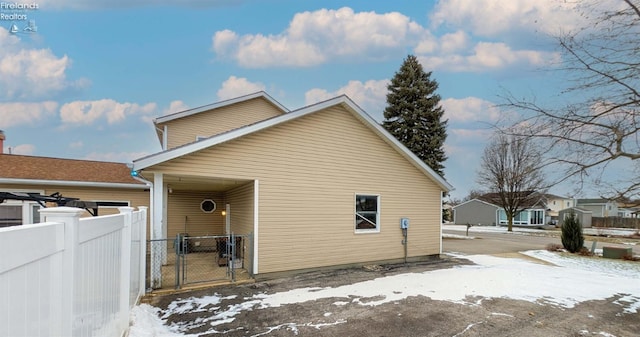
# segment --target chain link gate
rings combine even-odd
[[[251,234],[247,235],[191,236],[181,233],[173,239],[160,239],[148,240],[146,288],[150,291],[157,289],[178,289],[185,285],[208,282],[243,279],[251,277],[253,242]]]
[[[235,235],[233,233],[229,235],[219,236],[191,236],[180,234],[176,237],[175,243],[176,261],[176,269],[177,281],[176,288],[189,284],[226,280],[236,281],[236,277],[239,270],[246,272],[245,267],[245,263],[250,243],[250,235]]]

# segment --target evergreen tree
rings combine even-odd
[[[384,111],[384,118],[383,127],[437,173],[444,177],[443,171],[444,167],[443,162],[447,159],[443,147],[447,135],[446,131],[447,121],[442,119],[444,111],[440,105],[440,96],[435,93],[438,83],[430,78],[431,72],[426,73],[414,55],[408,55],[388,86],[387,101],[387,106]]]
[[[562,228],[561,241],[563,245],[566,250],[572,253],[576,253],[582,249],[584,243],[584,239],[582,231],[582,227],[579,220],[576,216],[574,212],[571,212],[567,218],[563,222]]]

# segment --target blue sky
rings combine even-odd
[[[551,72],[561,59],[551,34],[572,29],[581,19],[571,4],[555,0],[346,1],[250,0],[43,0],[26,3],[39,5],[36,10],[1,9],[0,15],[21,14],[28,20],[0,20],[0,129],[6,133],[5,153],[126,162],[161,150],[150,121],[157,116],[263,90],[291,110],[345,93],[377,120],[382,120],[387,84],[408,54],[415,54],[440,85],[438,90],[449,121],[445,178],[456,187],[452,197],[463,198],[475,184],[477,164],[491,131],[488,125],[512,113],[494,106],[505,93],[552,102],[561,88],[562,80]],[[23,32],[30,19],[35,21],[37,33]],[[9,31],[14,23],[21,30],[15,35]],[[562,189],[551,192],[566,194]]]

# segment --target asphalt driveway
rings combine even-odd
[[[579,279],[571,270],[552,266],[537,267],[537,263],[516,262],[516,266],[501,275],[504,265],[521,259],[501,259],[496,266],[476,266],[469,258],[478,254],[495,254],[503,256],[516,256],[518,251],[544,249],[548,243],[560,243],[559,237],[516,234],[471,233],[476,239],[442,239],[445,252],[463,253],[454,257],[448,254],[430,262],[328,271],[321,271],[249,284],[224,286],[185,293],[162,296],[147,299],[162,320],[164,326],[171,326],[172,333],[158,333],[142,328],[135,330],[133,336],[414,336],[590,336],[594,335],[617,336],[636,336],[640,328],[640,315],[637,311],[624,313],[620,305],[640,300],[640,273],[625,278],[626,290],[619,294],[614,291],[603,297],[580,301],[574,307],[564,307],[547,303],[556,291],[565,291],[568,300],[590,286],[600,277],[597,271]],[[391,285],[392,292],[378,296],[364,295],[369,289],[378,287],[380,281],[391,278],[399,282]],[[519,300],[501,294],[524,289],[524,299],[534,293],[542,294],[537,301]],[[438,300],[438,295],[457,289],[467,296],[461,301]],[[401,296],[404,291],[437,284],[439,290],[427,291],[425,295]],[[424,280],[407,289],[401,285],[404,275],[423,275]],[[352,295],[319,296],[313,295],[345,288],[352,289]],[[290,300],[290,304],[263,305],[281,296]],[[496,289],[498,295],[487,297],[480,295],[480,288]],[[437,275],[457,275],[462,271],[469,271],[463,276],[447,280],[439,279]],[[398,300],[384,301],[390,296],[399,296]],[[609,288],[598,283],[596,289]],[[385,302],[379,305],[369,305],[378,301]],[[452,231],[458,236],[465,232]],[[539,278],[534,283],[530,278]]]

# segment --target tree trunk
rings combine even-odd
[[[508,231],[511,232],[512,232],[513,222],[513,216],[511,214],[507,214],[508,226]]]

